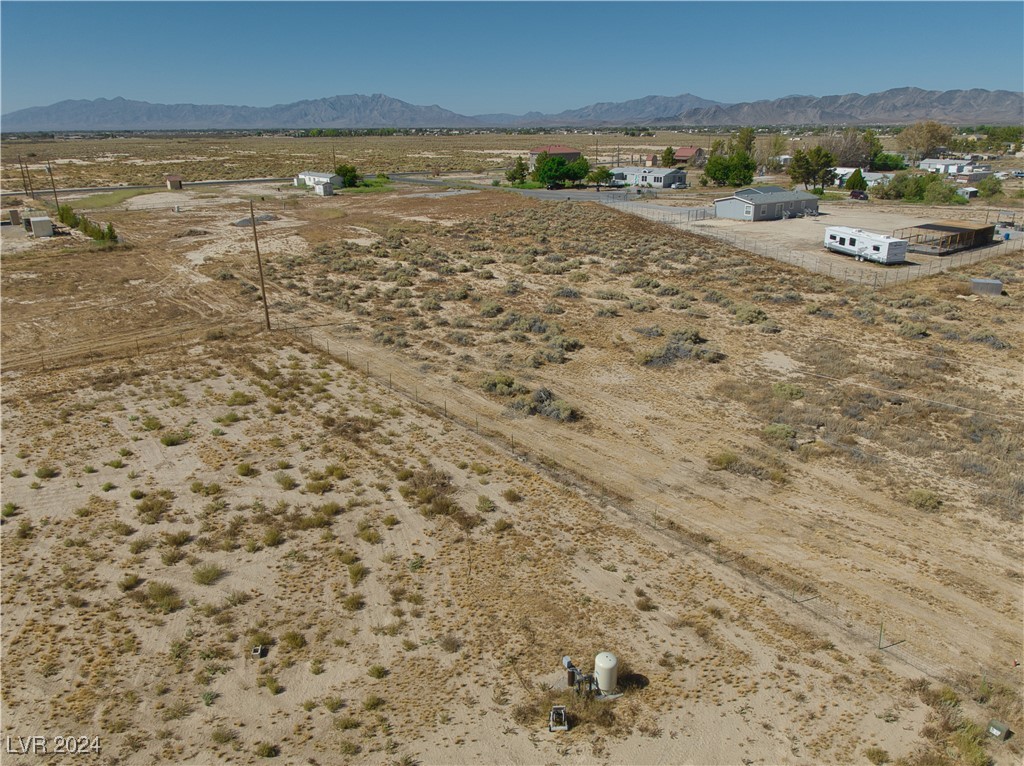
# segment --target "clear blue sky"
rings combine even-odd
[[[0,113],[66,100],[122,97],[150,102],[263,106],[338,95],[382,93],[417,105],[435,104],[462,114],[556,112],[598,102],[687,93],[722,102],[750,101],[799,94],[819,96],[911,86],[939,90],[976,88],[1024,91],[1024,3],[1018,2],[544,2],[219,2],[4,2],[0,3]]]

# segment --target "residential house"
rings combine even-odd
[[[343,180],[341,176],[335,174],[325,173],[319,173],[311,171],[304,171],[297,175],[294,182],[294,186],[303,186],[314,187],[318,184],[323,184],[328,183],[333,186],[342,187],[344,186]]]
[[[703,148],[691,146],[685,146],[675,150],[674,159],[676,164],[698,166],[704,161],[706,153]]]
[[[643,187],[669,188],[674,184],[686,184],[687,171],[675,168],[623,167],[611,168],[613,180],[613,185],[623,185]]]
[[[579,150],[563,145],[548,145],[534,148],[530,150],[529,161],[529,170],[535,170],[537,158],[543,153],[555,157],[561,157],[565,159],[568,164],[581,158],[582,154]]]
[[[806,214],[817,215],[819,198],[807,192],[795,190],[787,190],[777,186],[766,186],[757,188],[748,188],[739,190],[729,197],[714,200],[716,216],[722,218],[753,221],[776,220]]]
[[[887,183],[894,177],[892,173],[874,172],[867,171],[862,173],[864,179],[869,188],[882,183]]]

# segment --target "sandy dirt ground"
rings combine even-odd
[[[37,242],[3,227],[3,714],[5,735],[72,733],[100,737],[103,763],[257,763],[274,754],[286,763],[764,763],[958,762],[972,758],[970,730],[996,716],[1020,728],[1021,586],[1021,256],[977,264],[972,274],[1002,277],[1007,294],[983,301],[969,295],[959,271],[884,292],[844,285],[697,236],[592,205],[534,202],[497,191],[438,196],[431,188],[325,199],[265,188],[144,195],[96,215],[112,220],[132,248],[99,252],[72,236]],[[598,651],[616,653],[625,696],[610,703],[576,699],[566,689],[563,654],[589,672]],[[241,225],[254,196],[274,332],[265,333],[249,226]],[[547,711],[556,701],[569,704],[575,726],[565,734],[546,731]],[[979,744],[997,764],[1020,761],[1017,738]],[[5,755],[4,763],[34,763],[33,756]]]

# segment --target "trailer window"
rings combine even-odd
[[[851,237],[850,240],[850,246],[855,246],[856,244],[856,239]]]
[[[872,245],[872,250],[875,252],[880,252],[880,248],[878,245],[874,245],[873,247]]]
[[[839,240],[839,244],[841,245],[845,245],[846,243],[846,238],[844,237],[840,237]]]
[[[837,238],[836,235],[830,233],[829,238],[832,241],[836,241]]]

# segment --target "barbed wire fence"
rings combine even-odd
[[[822,259],[820,255],[796,251],[777,245],[772,245],[720,229],[696,226],[697,222],[716,219],[714,208],[688,208],[676,209],[669,207],[609,200],[603,203],[615,209],[655,221],[675,226],[711,239],[717,240],[754,254],[792,265],[813,273],[817,273],[845,281],[880,288],[907,283],[917,279],[1014,252],[1024,251],[1024,238],[1016,238],[981,248],[957,252],[926,264],[881,266],[872,264],[849,266],[837,264],[833,259]]]
[[[829,624],[869,654],[879,653],[916,670],[935,682],[947,684],[955,683],[955,671],[924,652],[919,642],[935,643],[935,637],[912,634],[901,623],[870,623],[832,599],[828,591],[815,582],[779,574],[769,566],[725,546],[704,534],[688,529],[673,518],[677,511],[633,498],[592,477],[585,465],[574,466],[565,455],[550,454],[542,447],[516,438],[510,425],[472,410],[464,410],[455,402],[417,385],[409,388],[408,379],[417,380],[417,372],[412,364],[405,368],[401,380],[377,370],[372,353],[356,352],[346,346],[345,339],[329,333],[334,328],[347,332],[358,332],[351,326],[334,325],[315,328],[281,328],[298,341],[324,353],[391,392],[413,403],[421,412],[462,427],[493,447],[506,452],[561,485],[572,488],[592,501],[611,506],[621,513],[673,539],[687,553],[702,556],[737,573],[756,586],[772,593],[815,618]],[[1015,688],[1021,681],[1010,665],[999,667],[979,662],[976,669],[978,674]]]
[[[937,683],[955,683],[955,671],[925,654],[917,645],[920,640],[935,644],[935,637],[911,635],[902,625],[870,624],[838,603],[817,583],[787,575],[674,520],[677,510],[631,497],[592,477],[586,466],[573,464],[565,455],[548,454],[542,447],[516,438],[513,429],[499,420],[459,406],[456,402],[409,381],[417,381],[420,371],[413,364],[401,365],[403,372],[399,379],[379,371],[373,353],[353,350],[337,332],[360,333],[359,326],[347,322],[320,325],[277,326],[273,333],[330,358],[413,404],[420,412],[455,424],[563,486],[570,487],[592,501],[608,506],[674,540],[685,554],[698,555],[726,567],[753,584],[781,598],[815,618],[828,623],[868,653],[881,653],[923,674]],[[193,326],[134,340],[115,339],[105,343],[71,346],[64,349],[48,349],[19,357],[13,365],[6,359],[4,368],[52,371],[91,362],[105,362],[142,357],[148,354],[194,347],[198,343],[262,336],[262,325],[254,323],[221,324]],[[1015,688],[1020,684],[1019,672],[979,661],[975,673]]]

